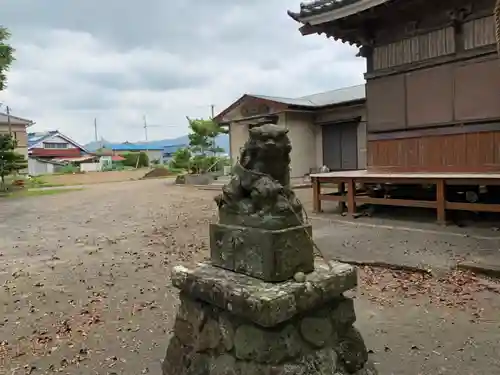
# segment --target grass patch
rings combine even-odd
[[[34,190],[30,190],[24,189],[11,192],[4,193],[0,193],[0,198],[19,198],[39,196],[43,196],[60,194],[64,193],[85,190],[82,188],[69,188],[65,189],[52,189]]]

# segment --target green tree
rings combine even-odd
[[[208,152],[215,156],[218,153],[224,151],[223,149],[216,146],[216,138],[221,134],[226,134],[228,131],[222,127],[212,119],[191,119],[187,117],[189,124],[190,133],[188,134],[190,147],[193,152],[206,156]]]
[[[4,191],[6,190],[5,177],[12,173],[27,167],[27,162],[24,156],[15,152],[15,148],[17,147],[17,142],[11,135],[7,134],[0,134],[0,173],[1,183],[0,188]]]
[[[136,167],[138,168],[143,167],[147,167],[149,164],[149,160],[148,155],[144,152],[133,152],[122,155],[125,159],[123,162],[123,165],[129,167]]]
[[[176,169],[182,169],[189,170],[190,168],[190,162],[192,155],[192,154],[189,148],[181,148],[177,150],[173,154],[172,158],[169,163],[171,168]]]
[[[14,54],[15,50],[7,43],[10,37],[10,33],[7,28],[0,26],[0,91],[5,90],[7,83],[7,76],[6,74],[10,68],[11,65],[15,59]]]

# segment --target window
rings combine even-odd
[[[68,148],[68,144],[66,143],[56,143],[44,142],[44,148],[47,149],[66,149]]]

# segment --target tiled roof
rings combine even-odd
[[[289,16],[296,21],[305,24],[309,23],[314,24],[315,22],[322,23],[327,22],[346,17],[351,16],[375,7],[387,4],[394,0],[316,0],[305,3],[301,3],[299,12],[288,11]],[[318,16],[322,18],[323,14],[327,19],[313,21],[314,16]]]
[[[301,18],[307,17],[323,13],[329,11],[341,8],[341,7],[362,1],[363,0],[316,0],[312,1],[307,1],[300,4],[300,12],[294,12],[288,11],[288,15],[297,21]]]
[[[322,107],[332,105],[345,103],[358,100],[362,100],[366,97],[364,84],[360,85],[342,88],[328,91],[321,93],[309,95],[297,98],[291,98],[257,95],[249,94],[249,96],[291,105],[307,107]]]

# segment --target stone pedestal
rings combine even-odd
[[[347,374],[366,375],[375,375],[376,371],[368,360],[368,353],[360,333],[353,326],[355,314],[352,300],[343,296],[343,292],[356,286],[357,280],[356,270],[352,266],[333,262],[328,266],[324,263],[316,263],[313,271],[306,276],[306,281],[301,283],[290,281],[279,283],[270,283],[207,264],[202,264],[192,270],[182,267],[173,268],[172,284],[181,290],[181,303],[163,366],[163,375],[343,375]]]
[[[251,276],[270,282],[279,282],[291,279],[298,272],[308,273],[313,271],[314,267],[313,245],[311,241],[312,231],[311,225],[304,225],[281,229],[268,229],[220,224],[210,224],[210,238],[211,260],[213,264],[226,269]]]

